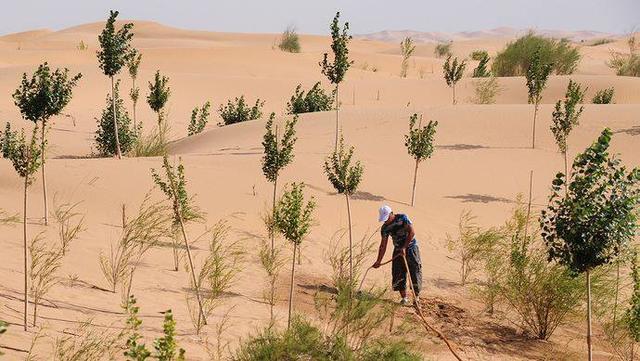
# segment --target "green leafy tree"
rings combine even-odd
[[[605,129],[596,142],[575,158],[567,192],[562,191],[566,178],[560,172],[552,182],[552,191],[547,209],[543,210],[540,217],[541,233],[547,247],[549,259],[557,261],[576,274],[585,273],[587,297],[587,338],[590,361],[591,355],[591,273],[599,266],[614,261],[627,246],[636,234],[638,218],[636,208],[640,200],[640,169],[627,170],[616,156],[610,156],[608,151],[612,134],[611,130]]]
[[[277,205],[274,220],[275,227],[283,236],[287,240],[293,244],[292,265],[289,297],[288,320],[288,326],[291,326],[291,320],[295,274],[295,259],[297,249],[309,232],[313,222],[313,212],[315,205],[313,198],[305,203],[304,196],[304,185],[293,183],[289,189],[286,187]]]
[[[262,117],[262,109],[265,103],[258,98],[253,106],[248,105],[245,100],[244,95],[240,97],[236,97],[234,101],[228,100],[226,106],[222,105],[220,106],[218,111],[223,121],[224,122],[217,124],[220,126],[233,124],[246,121],[258,119]]]
[[[492,72],[488,70],[487,66],[490,59],[490,58],[486,52],[483,55],[483,57],[479,59],[479,63],[477,67],[474,69],[472,77],[477,78],[490,77]]]
[[[163,111],[171,93],[170,88],[168,84],[169,79],[165,76],[161,76],[160,72],[158,69],[155,74],[154,82],[149,82],[149,93],[147,97],[147,102],[152,110],[157,114],[158,120],[158,126],[162,123],[164,116]]]
[[[136,81],[138,76],[139,68],[142,58],[142,54],[136,51],[131,57],[127,63],[127,67],[132,81],[132,86],[130,90],[130,97],[133,103],[133,128],[137,130],[137,103],[139,99],[140,91],[139,87],[136,86]]]
[[[552,70],[552,64],[545,62],[541,55],[540,50],[536,50],[526,71],[526,82],[528,90],[528,104],[534,104],[533,126],[532,133],[532,148],[535,148],[536,120],[540,102],[542,98],[542,93],[546,87],[548,78]]]
[[[560,151],[564,157],[565,176],[568,177],[568,162],[567,158],[568,146],[568,137],[573,128],[578,125],[579,118],[584,108],[583,106],[578,107],[578,104],[582,103],[587,89],[583,89],[581,85],[570,79],[567,89],[564,100],[558,100],[555,105],[555,109],[552,114],[552,124],[550,128]]]
[[[201,107],[195,107],[192,111],[190,122],[188,128],[188,137],[197,134],[203,131],[209,119],[211,103],[208,101]]]
[[[186,190],[186,182],[184,174],[184,166],[180,163],[176,168],[169,163],[166,154],[163,158],[163,163],[162,167],[165,173],[164,178],[153,169],[151,170],[152,176],[154,182],[171,202],[173,206],[174,219],[174,223],[179,226],[186,251],[188,260],[189,268],[194,286],[199,308],[199,316],[202,320],[204,325],[208,324],[203,310],[203,306],[194,267],[189,243],[185,228],[185,222],[197,216],[197,210],[191,205],[191,201]]]
[[[420,121],[417,125],[418,114],[413,114],[409,120],[409,133],[405,135],[405,145],[409,154],[415,159],[415,164],[411,202],[411,206],[415,206],[415,201],[417,178],[418,170],[420,162],[429,158],[432,156],[434,149],[434,139],[438,122],[431,121],[425,126],[421,126],[422,116],[420,116]]]
[[[400,75],[402,78],[406,78],[409,65],[409,60],[415,51],[415,46],[413,41],[411,37],[405,37],[400,44],[400,48],[402,57],[401,70]]]
[[[459,63],[457,57],[451,61],[452,56],[449,56],[445,62],[443,66],[443,70],[444,78],[448,86],[452,88],[452,104],[456,105],[456,96],[455,87],[457,82],[462,78],[466,65],[466,60]]]
[[[68,69],[56,69],[52,71],[47,62],[41,64],[30,78],[24,72],[22,78],[21,83],[13,94],[15,105],[19,108],[23,118],[36,123],[41,122],[40,146],[44,204],[44,224],[48,226],[48,208],[46,174],[45,169],[46,153],[45,153],[47,141],[46,137],[48,122],[51,117],[59,115],[67,105],[72,97],[73,89],[82,75],[80,73],[70,78]]]
[[[299,38],[295,26],[288,26],[286,30],[282,34],[280,41],[278,45],[279,49],[282,51],[293,53],[300,53],[301,49]]]
[[[295,126],[298,120],[298,115],[294,116],[293,119],[287,120],[285,124],[284,134],[280,140],[278,136],[278,126],[273,124],[275,116],[273,112],[265,125],[266,131],[264,135],[262,144],[264,149],[264,154],[262,160],[262,170],[265,177],[269,182],[273,183],[273,217],[275,217],[276,207],[277,184],[280,171],[294,160],[294,156],[293,150],[296,140]],[[271,248],[273,253],[275,250],[275,237],[274,230],[270,228]]]
[[[141,129],[141,123],[137,123],[137,128],[131,128],[131,121],[124,105],[124,100],[120,97],[119,90],[119,80],[115,85],[111,94],[107,94],[106,101],[106,105],[99,119],[96,118],[97,128],[94,138],[98,152],[102,155],[117,155],[118,151],[126,153],[133,149]],[[114,113],[117,125],[113,127],[114,121]],[[117,135],[113,132],[117,129],[118,133]],[[111,97],[115,95],[115,100]]]
[[[322,88],[320,88],[320,82],[316,82],[313,87],[306,92],[303,90],[301,85],[297,86],[293,95],[287,105],[287,113],[292,114],[297,114],[311,112],[328,111],[332,109],[334,103],[334,99],[333,95],[326,94]]]
[[[349,235],[349,279],[352,285],[354,281],[353,272],[353,257],[352,250],[353,244],[350,199],[350,196],[356,192],[362,177],[364,169],[359,160],[352,163],[353,159],[354,147],[345,149],[344,138],[340,137],[338,148],[330,155],[325,159],[324,166],[324,171],[337,193],[344,194],[347,207]]]
[[[110,11],[110,15],[103,30],[98,39],[101,48],[97,53],[99,65],[104,74],[110,78],[111,82],[111,91],[113,123],[116,149],[116,154],[119,160],[122,156],[120,145],[117,116],[115,89],[115,85],[114,78],[133,56],[134,52],[131,46],[131,41],[134,35],[131,31],[133,27],[133,23],[126,23],[121,28],[116,31],[115,26],[116,19],[119,13],[118,11]]]
[[[339,95],[339,86],[353,62],[349,60],[349,51],[348,47],[349,41],[353,38],[348,33],[349,27],[349,23],[345,22],[341,30],[339,23],[340,12],[337,12],[330,26],[332,40],[331,47],[333,54],[333,62],[329,62],[328,53],[324,53],[323,59],[319,64],[321,68],[321,73],[326,76],[331,83],[335,86],[334,92],[335,98],[336,120],[335,145],[334,149],[337,150],[338,146],[339,132],[339,110],[340,106]]]
[[[41,149],[38,144],[37,132],[38,132],[37,122],[32,131],[31,139],[27,140],[23,129],[19,135],[16,131],[11,131],[10,126],[7,126],[5,132],[2,136],[3,140],[3,157],[10,160],[17,174],[24,179],[23,206],[23,251],[24,279],[24,330],[26,331],[28,326],[27,322],[29,297],[27,292],[29,291],[28,282],[29,275],[28,268],[27,215],[28,193],[28,188],[33,182],[33,177],[41,165]]]
[[[610,104],[614,103],[614,99],[615,89],[612,87],[606,89],[598,90],[592,99],[592,103],[595,104]]]

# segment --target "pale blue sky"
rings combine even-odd
[[[624,33],[640,26],[640,0],[439,0],[435,1],[427,0],[262,0],[245,1],[194,0],[0,0],[4,3],[0,15],[0,34],[40,28],[60,29],[66,27],[105,19],[109,9],[121,10],[122,18],[152,20],[177,27],[217,31],[244,32],[280,32],[289,24],[294,24],[301,33],[323,34],[327,32],[328,23],[337,9],[341,10],[344,16],[351,24],[352,32],[358,34],[387,30],[399,30],[440,31],[449,32],[483,30],[503,26],[522,28],[566,30],[594,30],[606,32]]]

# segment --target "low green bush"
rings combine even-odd
[[[258,98],[253,106],[248,105],[245,100],[244,95],[237,97],[233,101],[229,100],[226,105],[221,105],[219,109],[219,113],[222,119],[220,126],[233,124],[246,121],[258,119],[262,116],[262,109],[265,102],[259,99]]]
[[[640,77],[640,55],[632,53],[633,54],[625,54],[613,53],[610,60],[607,64],[608,66],[616,71],[616,75],[621,76],[627,76]]]
[[[292,114],[296,114],[312,112],[327,111],[333,109],[334,99],[333,93],[327,94],[320,86],[320,82],[317,82],[313,87],[306,92],[302,90],[301,85],[297,86],[294,93],[291,97],[290,101],[287,104],[287,113]]]
[[[612,86],[611,88],[599,90],[597,91],[592,100],[593,105],[594,104],[609,104],[613,103],[615,90]]]
[[[452,55],[451,49],[452,45],[452,43],[440,43],[442,44],[437,44],[434,50],[434,55],[439,58],[447,57]]]
[[[107,156],[111,156],[116,154],[116,144],[112,101],[109,93],[106,98],[105,108],[102,110],[102,114],[100,118],[96,118],[98,128],[94,137],[97,149],[100,155]],[[120,147],[122,153],[127,153],[133,148],[137,141],[140,126],[135,130],[131,124],[131,120],[125,107],[123,99],[119,96],[119,80],[115,86],[115,101],[116,119],[118,126],[118,132]]]
[[[279,49],[286,52],[295,53],[299,53],[301,50],[301,48],[298,34],[297,33],[295,27],[290,26],[283,32],[280,41],[278,45]]]
[[[471,60],[480,61],[484,58],[489,56],[488,52],[485,50],[481,49],[479,50],[474,50],[470,55]]]

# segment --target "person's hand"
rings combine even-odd
[[[377,261],[371,266],[376,269],[380,267],[381,265],[379,261]]]

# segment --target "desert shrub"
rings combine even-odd
[[[263,300],[270,305],[270,322],[272,326],[275,322],[274,308],[276,304],[276,282],[277,282],[282,269],[286,261],[282,254],[282,249],[278,247],[276,248],[272,247],[270,242],[266,239],[263,239],[260,246],[258,257],[261,266],[265,272],[267,277],[267,282],[263,296]],[[265,213],[265,218],[272,218],[272,213],[270,212]],[[268,229],[268,233],[271,234],[272,230]],[[272,228],[272,226],[268,226],[267,228]]]
[[[603,39],[598,39],[594,41],[589,45],[592,46],[596,46],[608,44],[616,41],[614,40],[616,39],[606,38],[601,38]]]
[[[474,50],[470,55],[470,57],[472,60],[479,61],[485,58],[488,58],[489,56],[488,52],[485,50],[481,49],[479,50]]]
[[[280,41],[278,46],[280,50],[292,53],[300,53],[301,49],[299,38],[296,30],[294,26],[289,26],[282,34]]]
[[[118,344],[123,334],[108,331],[102,328],[98,329],[92,326],[92,320],[80,324],[79,326],[71,330],[66,331],[55,339],[52,359],[55,361],[75,361],[98,360],[113,360],[120,349]]]
[[[453,62],[451,56],[449,56],[443,65],[443,75],[446,82],[448,86],[452,88],[452,103],[454,106],[457,102],[456,97],[456,86],[457,82],[461,79],[464,73],[466,66],[466,61],[458,62],[458,58],[453,58]]]
[[[501,93],[502,89],[499,84],[497,78],[492,76],[488,78],[482,79],[478,79],[473,81],[474,91],[474,97],[470,100],[476,104],[491,104],[495,103],[495,97]]]
[[[290,101],[287,104],[287,113],[292,114],[296,114],[312,112],[327,111],[331,110],[333,108],[334,100],[334,93],[327,94],[320,86],[320,82],[316,82],[313,87],[306,92],[302,90],[301,85],[297,86],[294,93],[291,97]]]
[[[487,70],[487,65],[490,59],[488,55],[486,55],[479,59],[479,63],[478,65],[473,71],[472,77],[477,78],[487,77],[491,76],[491,71]]]
[[[205,127],[208,122],[210,114],[210,108],[211,104],[208,100],[202,107],[195,107],[192,111],[190,122],[188,128],[188,137],[199,133],[203,131]]]
[[[401,42],[400,46],[402,58],[400,77],[405,78],[407,75],[409,64],[409,59],[413,54],[415,50],[415,46],[413,41],[411,37],[407,37]]]
[[[452,43],[440,43],[442,44],[437,44],[434,50],[434,55],[439,58],[447,57],[452,56],[451,47],[452,49]]]
[[[611,58],[606,65],[615,70],[618,76],[629,76],[640,77],[640,54],[628,54],[612,53]]]
[[[136,140],[131,150],[129,150],[128,155],[134,157],[150,157],[163,156],[168,154],[168,146],[169,122],[163,121],[155,127],[147,134],[143,134],[139,131],[136,135]]]
[[[253,106],[249,106],[245,101],[244,94],[240,98],[236,97],[234,101],[228,100],[226,106],[221,105],[219,109],[219,113],[223,121],[224,122],[217,124],[221,126],[233,124],[246,121],[258,119],[262,116],[262,109],[265,102],[257,99]]]
[[[88,46],[82,39],[78,44],[76,48],[78,49],[76,50],[84,51],[88,49]]]
[[[170,86],[169,88],[168,84],[169,80],[167,76],[161,76],[159,69],[155,74],[154,82],[148,82],[149,92],[147,98],[147,102],[152,110],[156,113],[158,118],[157,122],[159,126],[164,120],[164,109],[169,98],[171,94]]]
[[[96,120],[98,127],[94,139],[95,139],[96,147],[100,155],[107,156],[117,155],[117,150],[116,139],[113,125],[114,119],[111,93],[106,96],[106,103],[100,118]],[[119,81],[115,83],[114,91],[115,97],[116,119],[118,126],[118,133],[121,152],[125,153],[131,150],[134,146],[137,140],[137,135],[140,129],[134,129],[131,125],[131,120],[125,107],[123,99],[119,96]]]
[[[508,76],[521,76],[525,74],[532,60],[533,54],[538,50],[543,64],[551,64],[554,73],[558,75],[565,75],[572,74],[576,69],[581,58],[579,51],[576,47],[572,46],[569,41],[565,39],[557,40],[529,33],[513,42],[508,43],[504,49],[496,55],[492,67],[492,71],[497,77]]]
[[[612,87],[610,88],[598,90],[592,99],[592,103],[595,104],[610,104],[614,103],[614,99],[615,89]]]
[[[0,225],[9,225],[20,222],[20,218],[18,214],[11,214],[1,209],[0,210]]]

